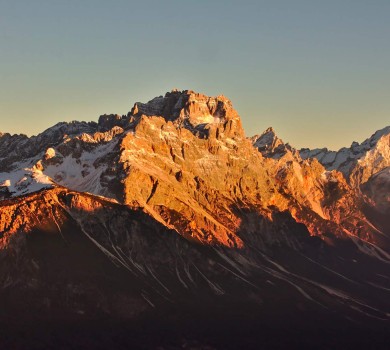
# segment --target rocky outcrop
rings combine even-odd
[[[262,153],[264,157],[278,159],[288,154],[290,159],[290,160],[299,158],[299,152],[289,145],[284,143],[281,139],[276,136],[275,130],[271,127],[264,131],[261,135],[256,135],[250,138],[251,141],[254,147],[258,149]]]
[[[122,128],[126,127],[127,123],[128,123],[128,119],[126,116],[122,116],[117,114],[109,114],[111,115],[104,114],[99,117],[98,124],[98,130],[102,132],[105,132],[110,130],[114,128],[114,127],[118,127]]]

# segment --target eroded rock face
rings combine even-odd
[[[163,315],[164,325],[168,313],[175,325],[197,310],[202,321],[217,314],[220,318],[252,315],[253,319],[268,325],[271,319],[279,326],[281,317],[303,323],[303,328],[321,318],[343,326],[350,320],[382,329],[382,321],[389,319],[389,252],[388,199],[383,190],[389,186],[385,135],[358,163],[363,170],[347,178],[343,172],[328,169],[315,158],[305,157],[277,137],[273,129],[250,139],[246,137],[239,116],[228,99],[222,96],[212,97],[187,91],[173,91],[144,104],[138,102],[127,116],[106,115],[99,117],[99,123],[61,123],[35,137],[0,135],[0,306],[0,316],[19,318],[62,320],[124,319],[135,321]]]
[[[222,122],[229,120],[239,119],[237,112],[233,108],[231,101],[222,95],[215,97],[209,97],[205,95],[188,90],[183,91],[173,90],[164,96],[157,97],[147,103],[136,103],[129,115],[134,116],[160,116],[169,121],[175,122],[176,125],[188,124],[193,127],[205,124],[210,124]]]
[[[110,115],[101,116],[98,124],[81,123],[77,132],[77,124],[66,125],[59,124],[36,139],[47,139],[47,135],[59,135],[52,138],[46,147],[31,157],[13,163],[11,155],[9,168],[22,166],[10,181],[7,177],[11,172],[0,174],[2,186],[2,198],[30,193],[28,188],[41,189],[58,185],[79,191],[107,197],[135,208],[141,207],[157,220],[168,227],[175,228],[182,236],[207,244],[220,244],[233,247],[243,247],[241,232],[245,232],[245,211],[256,212],[259,217],[272,217],[273,213],[287,211],[298,221],[304,223],[312,234],[321,236],[329,231],[337,237],[353,235],[374,243],[378,240],[376,230],[367,223],[361,208],[361,199],[335,170],[330,172],[314,159],[303,160],[297,151],[278,138],[272,127],[260,136],[247,140],[239,117],[230,100],[223,96],[210,97],[191,91],[173,91],[146,103],[136,103],[128,116]],[[10,186],[5,186],[6,181],[12,182]]]
[[[278,159],[282,157],[287,158],[285,154],[288,154],[290,159],[300,159],[299,152],[289,145],[284,143],[280,138],[278,138],[273,128],[271,127],[264,131],[261,135],[256,135],[250,138],[251,141],[254,147],[258,149],[265,157],[270,158]]]
[[[302,181],[302,177],[297,170],[301,168],[306,168],[305,172],[309,175],[311,186],[306,183],[303,187],[309,190],[308,200],[304,206],[309,207],[320,216],[328,221],[324,226],[316,222],[311,229],[318,232],[324,232],[331,227],[330,221],[335,223],[343,232],[360,236],[359,232],[363,233],[362,237],[372,241],[370,225],[374,225],[379,231],[388,235],[389,229],[387,225],[383,225],[383,219],[379,219],[381,214],[370,215],[370,223],[362,212],[368,206],[371,212],[377,210],[362,192],[366,182],[372,178],[383,169],[387,167],[389,160],[389,127],[378,131],[370,138],[360,144],[354,142],[349,150],[344,148],[337,152],[329,151],[327,149],[317,150],[302,149],[299,152],[278,138],[272,128],[267,129],[262,135],[251,138],[252,143],[265,157],[278,160],[278,166],[282,168],[282,175],[289,168],[294,169],[295,173]],[[297,182],[293,184],[290,179],[291,186],[285,186],[295,191],[294,198],[300,197],[294,188],[302,188]],[[390,206],[383,199],[381,211],[385,205],[387,211]],[[317,159],[325,169],[315,164]],[[338,228],[332,227],[332,232],[337,232]]]
[[[356,163],[352,168],[350,174],[350,179],[352,186],[357,187],[367,182],[372,176],[386,168],[390,166],[390,128],[388,128],[387,134],[383,134],[376,143],[375,145],[368,150],[358,159]]]
[[[106,114],[100,116],[98,122],[98,127],[99,131],[105,132],[110,130],[114,128],[114,127],[118,127],[122,128],[125,127],[128,122],[128,118],[126,116],[122,116],[117,114],[112,114],[108,115]]]

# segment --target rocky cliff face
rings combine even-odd
[[[61,303],[52,300],[58,291],[62,302],[68,301],[70,316],[107,314],[134,317],[174,299],[184,303],[195,293],[200,304],[209,304],[211,294],[217,303],[234,302],[244,288],[246,292],[242,299],[264,311],[263,304],[278,305],[277,295],[295,299],[291,312],[301,302],[309,309],[318,303],[333,307],[351,318],[372,317],[388,320],[387,283],[390,254],[390,233],[387,219],[389,198],[380,189],[387,185],[389,160],[388,145],[389,134],[382,130],[351,152],[357,156],[340,163],[330,162],[308,150],[299,152],[278,138],[272,128],[250,139],[246,137],[240,119],[230,100],[223,96],[210,97],[191,91],[174,91],[145,103],[136,103],[127,115],[102,115],[97,123],[61,123],[35,137],[0,135],[0,254],[3,276],[0,282],[4,290],[13,290],[20,285],[44,313],[61,312]],[[95,264],[104,271],[94,280],[86,278]],[[72,269],[60,268],[54,257],[59,254],[62,265],[72,258]],[[86,264],[79,274],[72,274],[81,264]],[[99,307],[94,307],[84,301],[89,298]],[[68,280],[69,287],[63,288],[63,279]],[[8,296],[9,305],[18,305]],[[36,297],[39,293],[48,294],[43,298]],[[107,287],[112,281],[114,290]]]
[[[362,199],[336,170],[328,171],[314,159],[302,159],[301,154],[278,138],[272,128],[256,138],[246,139],[238,113],[233,109],[231,101],[223,96],[213,98],[190,91],[174,91],[145,103],[136,103],[127,116],[111,115],[100,116],[99,123],[60,123],[36,137],[29,139],[22,136],[3,136],[1,150],[5,156],[8,147],[18,150],[23,146],[25,151],[16,159],[16,153],[12,152],[2,158],[3,170],[0,174],[1,194],[4,199],[59,185],[70,189],[106,197],[135,208],[141,208],[167,227],[175,228],[184,237],[194,239],[202,243],[222,244],[233,247],[241,247],[243,243],[238,232],[245,232],[245,211],[256,212],[258,216],[271,217],[274,212],[289,212],[295,220],[305,224],[311,234],[321,236],[330,229],[337,238],[350,235],[371,243],[387,244],[387,240],[366,219],[362,211]],[[382,131],[361,147],[376,146],[359,160],[360,178],[365,178],[385,166],[389,160],[386,133]],[[357,165],[350,175],[357,179]],[[9,139],[19,140],[13,147]]]
[[[355,193],[365,213],[369,220],[379,231],[387,233],[389,229],[388,219],[384,218],[384,213],[390,211],[390,200],[388,197],[388,190],[390,158],[390,127],[388,126],[376,132],[362,143],[353,142],[350,148],[343,148],[336,152],[325,149],[317,149],[313,150],[305,149],[300,150],[300,156],[304,159],[315,158],[328,170],[337,170],[341,172],[351,188]]]
[[[287,153],[290,160],[299,158],[299,152],[289,145],[284,143],[276,134],[273,128],[271,127],[264,131],[261,135],[256,135],[250,138],[251,141],[254,147],[258,149],[262,153],[264,157],[276,159],[280,159],[282,157],[287,158],[286,155]]]

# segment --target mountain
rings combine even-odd
[[[362,207],[367,217],[376,227],[385,232],[389,232],[390,224],[386,214],[390,212],[389,184],[390,180],[390,125],[376,132],[362,143],[353,142],[350,148],[343,148],[336,152],[325,149],[327,148],[311,150],[302,148],[299,152],[302,159],[315,158],[328,170],[336,169],[342,173],[349,184],[363,203]]]
[[[288,154],[290,158],[294,158],[298,157],[298,152],[292,147],[288,144],[286,144],[279,138],[277,136],[273,128],[271,127],[264,131],[261,135],[256,135],[250,138],[251,141],[254,147],[258,149],[262,153],[264,157],[270,158],[279,159],[287,154]]]
[[[390,166],[390,125],[376,132],[369,138],[360,144],[354,141],[350,148],[343,148],[338,151],[329,151],[327,148],[311,150],[306,148],[300,150],[300,154],[303,159],[312,158],[317,158],[324,167],[328,170],[337,170],[343,173],[346,178],[352,185],[357,186],[366,182],[372,175],[385,168]]]
[[[102,115],[96,123],[75,122],[58,124],[35,137],[0,134],[0,305],[0,318],[7,332],[4,342],[8,347],[25,346],[24,342],[14,343],[22,322],[30,333],[39,334],[41,348],[68,342],[86,347],[112,347],[114,338],[123,341],[119,346],[154,348],[161,346],[205,348],[257,348],[261,340],[277,347],[293,342],[313,348],[321,339],[324,349],[354,343],[361,345],[378,334],[380,340],[388,334],[390,313],[389,292],[390,232],[388,222],[388,196],[381,189],[388,188],[388,154],[386,150],[386,132],[377,132],[376,142],[367,141],[357,164],[364,170],[351,177],[340,169],[332,169],[319,158],[306,156],[310,151],[298,151],[278,138],[271,127],[259,136],[247,138],[231,101],[224,96],[210,97],[188,90],[175,90],[145,103],[136,103],[127,115]],[[329,335],[337,331],[344,334],[338,342]],[[47,326],[51,329],[52,339],[41,333]],[[321,335],[315,332],[314,325],[323,329]],[[75,337],[72,326],[82,330]],[[302,337],[298,330],[314,334]]]

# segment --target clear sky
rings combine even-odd
[[[272,125],[280,137],[296,147],[326,147],[334,149],[350,145],[353,140],[361,142],[375,131],[390,124],[390,0],[284,0],[257,1],[201,0],[194,1],[56,0],[0,0],[0,132],[36,134],[59,121],[82,120],[96,120],[100,114],[111,113],[126,114],[135,101],[145,102],[174,88],[195,90],[210,95],[223,94],[230,98],[241,116],[248,136],[261,132]]]

